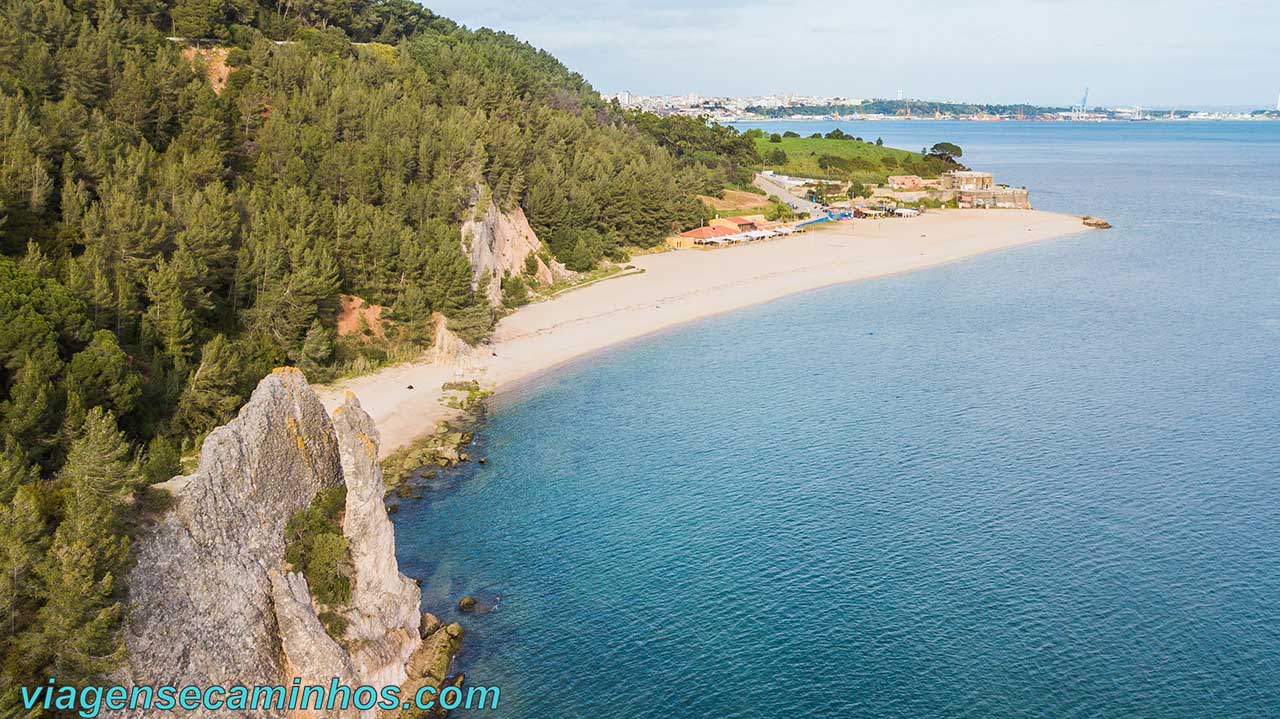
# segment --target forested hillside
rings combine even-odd
[[[717,130],[714,147],[674,147],[661,124],[641,127],[550,56],[499,32],[466,30],[405,0],[285,3],[266,0],[7,0],[0,17],[0,545],[0,716],[13,716],[19,684],[81,682],[117,663],[129,523],[138,520],[145,484],[169,478],[203,434],[229,417],[259,377],[277,364],[299,364],[321,380],[337,367],[380,361],[388,349],[341,341],[333,331],[340,293],[392,308],[394,346],[411,349],[430,341],[429,315],[436,310],[475,336],[493,323],[495,310],[473,292],[458,229],[474,205],[492,198],[503,208],[522,208],[550,250],[579,268],[702,222],[706,209],[693,197],[741,180],[754,151],[749,140]],[[225,58],[225,86],[212,84],[202,60]]]

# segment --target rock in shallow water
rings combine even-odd
[[[420,637],[424,639],[428,637],[442,626],[440,620],[433,614],[429,612],[423,612],[421,616],[419,628]]]

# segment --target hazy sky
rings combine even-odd
[[[895,0],[881,3],[847,3],[836,0],[651,0],[639,2],[612,0],[424,0],[428,7],[468,26],[502,29],[553,53],[604,93],[624,89],[643,94],[747,95],[784,91],[856,97],[894,97],[900,88],[907,97],[1069,105],[1077,101],[1088,84],[1091,104],[1275,106],[1280,87],[1280,0],[1243,0],[1215,3],[1178,0]]]

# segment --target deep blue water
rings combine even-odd
[[[917,273],[820,290],[692,324],[590,358],[538,381],[495,409],[472,454],[491,460],[454,475],[396,514],[401,568],[424,582],[424,607],[463,622],[469,633],[461,664],[471,684],[499,684],[503,708],[478,715],[524,718],[824,717],[1280,717],[1280,156],[1280,124],[1068,124],[844,123],[850,133],[909,148],[949,139],[965,147],[965,161],[1031,190],[1037,207],[1106,216],[1117,229],[1037,244]],[[450,609],[464,593],[499,602],[491,614],[463,617]],[[784,123],[806,135],[815,125]]]

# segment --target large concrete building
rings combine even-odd
[[[1028,190],[1024,188],[1016,188],[1006,185],[996,184],[991,173],[965,170],[945,173],[941,176],[940,188],[929,192],[930,196],[945,202],[954,201],[962,208],[992,208],[1031,209]]]
[[[995,185],[993,175],[987,172],[969,171],[951,171],[941,175],[941,188],[947,190],[958,190],[969,191],[993,189]]]

